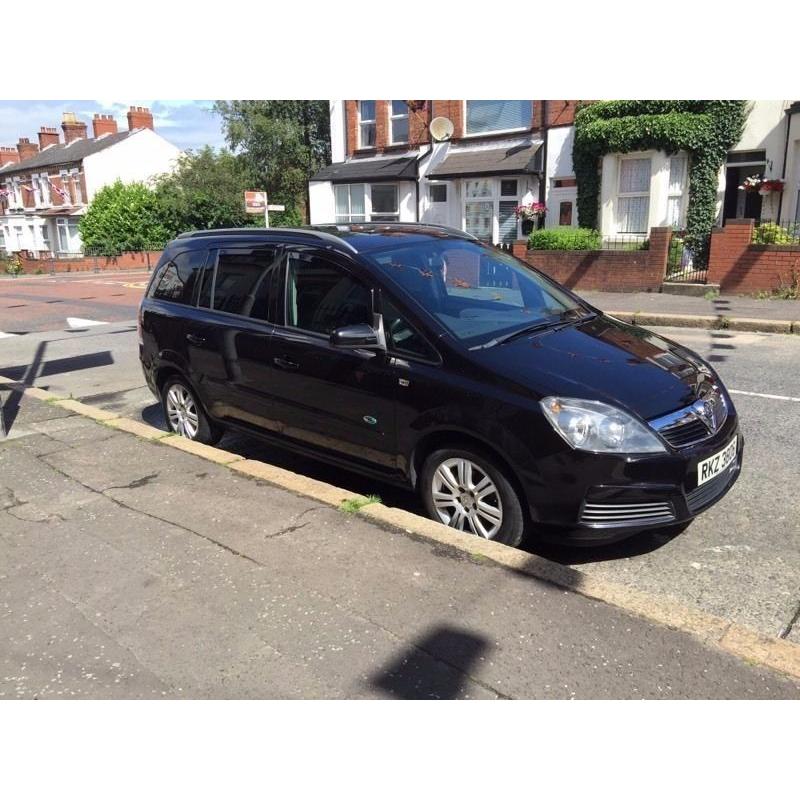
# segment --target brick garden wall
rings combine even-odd
[[[114,257],[83,257],[71,259],[54,259],[48,258],[32,259],[19,255],[23,274],[50,273],[90,272],[97,270],[102,271],[117,271],[139,269],[144,269],[148,270],[155,267],[161,255],[161,251],[150,251],[148,252],[134,252],[124,253]]]
[[[516,241],[513,246],[513,254],[530,264],[570,289],[626,292],[643,291],[659,291],[665,276],[671,231],[668,227],[651,228],[649,240],[650,244],[649,250],[621,251],[565,251],[527,250],[527,240]]]
[[[770,291],[791,283],[793,268],[800,276],[800,246],[757,245],[751,243],[754,226],[753,220],[747,219],[727,220],[723,228],[714,230],[712,234],[708,276],[707,281],[712,284],[719,284],[722,292],[749,294],[761,291]]]

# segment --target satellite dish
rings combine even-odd
[[[432,138],[438,142],[449,140],[453,134],[454,128],[452,121],[445,117],[435,117],[431,122],[429,128]]]

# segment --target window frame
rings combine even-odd
[[[469,138],[487,136],[492,136],[531,130],[533,126],[533,116],[534,108],[532,100],[524,100],[518,101],[530,103],[530,121],[527,126],[478,132],[469,132],[468,127],[468,108],[467,104],[471,102],[477,102],[474,100],[462,100],[463,133],[462,138]],[[496,100],[492,102],[508,102],[504,101]]]
[[[288,284],[289,280],[289,260],[293,254],[307,255],[314,258],[319,258],[332,265],[334,269],[344,273],[354,281],[358,282],[365,286],[370,295],[371,315],[375,315],[377,306],[376,297],[380,290],[371,279],[366,278],[351,267],[345,260],[334,257],[332,253],[313,246],[295,245],[287,245],[284,249],[284,257],[281,263],[282,274],[280,282],[280,295],[277,299],[277,304],[280,313],[278,321],[274,324],[285,331],[297,333],[317,339],[326,343],[330,343],[330,334],[326,334],[289,324],[288,304],[289,300]]]
[[[377,100],[370,101],[358,100],[357,105],[358,133],[358,149],[375,149],[377,146]],[[363,130],[365,126],[371,126],[374,131],[374,140],[373,144],[364,144]],[[364,118],[362,112],[362,103],[371,102],[375,104],[372,118]]]
[[[677,200],[678,206],[678,220],[674,223],[669,223],[674,229],[678,230],[682,228],[685,224],[687,205],[686,200],[688,185],[689,163],[689,157],[687,153],[679,152],[672,155],[668,155],[667,160],[667,213],[669,213],[670,201]],[[678,191],[672,191],[670,184],[670,177],[672,169],[672,161],[675,159],[681,159],[684,163],[683,173],[680,186]]]
[[[200,279],[196,281],[190,306],[209,312],[240,320],[245,320],[258,325],[268,325],[273,327],[277,324],[276,289],[274,275],[282,269],[287,248],[284,244],[276,242],[266,241],[247,244],[239,243],[235,245],[215,247],[206,250],[206,259],[204,265],[198,268],[201,272]],[[269,278],[267,313],[268,319],[264,320],[244,314],[214,308],[215,294],[220,255],[226,253],[240,253],[244,251],[250,251],[266,247],[274,247],[276,252],[273,260],[268,269],[273,271],[273,276]],[[200,305],[200,300],[205,283],[211,274],[211,291],[209,295],[209,306]],[[171,261],[177,256],[172,256]]]
[[[334,221],[338,224],[358,224],[367,222],[369,216],[367,212],[367,183],[340,183],[334,185]],[[363,201],[364,209],[363,214],[358,214],[354,215],[352,212],[352,192],[351,190],[353,186],[361,186],[363,189]],[[336,191],[342,187],[347,187],[348,210],[348,214],[339,214],[336,210]],[[363,216],[363,220],[352,220],[353,216]],[[340,220],[339,217],[347,217],[347,220]]]
[[[340,183],[334,184],[334,220],[336,224],[363,224],[375,221],[384,223],[387,219],[374,220],[375,215],[382,218],[393,217],[392,221],[400,221],[401,212],[400,183],[395,181],[378,182],[369,183]],[[372,191],[374,186],[394,186],[397,212],[373,212],[372,201]],[[362,186],[364,190],[364,214],[352,215],[351,186]],[[348,207],[350,214],[336,214],[336,190],[341,187],[348,187]],[[353,216],[363,216],[363,219],[353,220]],[[339,217],[346,217],[349,219],[339,219]]]
[[[397,101],[389,100],[387,109],[389,120],[389,145],[409,144],[410,135],[410,110],[407,104],[405,104],[405,112],[401,114],[395,114],[393,108],[393,102],[399,102],[406,103],[406,101]],[[406,139],[395,139],[394,134],[394,122],[404,119],[407,121],[406,130]]]
[[[501,201],[507,202],[513,200],[519,205],[524,194],[524,175],[504,175],[500,176],[478,176],[461,179],[460,191],[461,201],[461,227],[466,233],[466,207],[469,202],[479,202],[492,203],[492,229],[491,244],[500,243],[500,225],[499,214]],[[491,193],[483,197],[467,197],[466,185],[469,180],[484,180],[489,182]],[[516,180],[517,184],[517,195],[502,195],[502,181]],[[515,239],[521,238],[521,220],[517,219]]]
[[[619,155],[618,160],[616,187],[614,199],[614,222],[615,234],[621,236],[640,236],[648,234],[651,206],[651,200],[653,193],[653,154],[649,152]],[[645,226],[643,231],[621,231],[620,199],[638,198],[638,197],[647,197],[647,212],[645,220]],[[647,161],[649,165],[649,172],[648,187],[646,192],[621,192],[620,188],[622,176],[622,166],[624,162],[635,160]]]

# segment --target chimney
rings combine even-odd
[[[39,144],[40,150],[44,150],[46,147],[59,144],[59,134],[56,128],[42,126],[38,134]]]
[[[0,149],[0,167],[7,165],[7,164],[18,163],[20,159],[19,153],[15,147],[1,146]]]
[[[111,114],[94,114],[93,125],[94,138],[98,138],[105,134],[116,134],[118,131],[117,123]]]
[[[75,140],[87,138],[87,127],[86,123],[79,121],[75,113],[66,111],[63,115],[62,125],[61,126],[64,133],[65,144],[69,144]]]
[[[39,152],[39,145],[35,143],[31,143],[28,138],[20,138],[17,147],[20,161],[30,158]]]
[[[150,109],[142,107],[135,107],[131,106],[127,114],[128,124],[128,129],[131,130],[145,128],[152,130],[154,129],[153,120],[153,116]]]

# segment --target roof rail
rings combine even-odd
[[[213,237],[220,235],[226,235],[255,236],[267,234],[298,234],[307,236],[343,247],[352,252],[357,253],[356,249],[344,239],[333,234],[311,228],[282,227],[278,228],[254,228],[229,228],[207,229],[181,233],[175,238],[180,239]]]
[[[445,231],[461,238],[476,241],[480,241],[477,237],[461,229],[439,224],[413,221],[414,222],[392,221],[377,221],[375,222],[365,222],[343,223],[339,222],[319,223],[311,227],[332,228],[344,228],[351,229],[354,227],[360,229],[372,227],[392,227],[430,229],[435,229]]]

